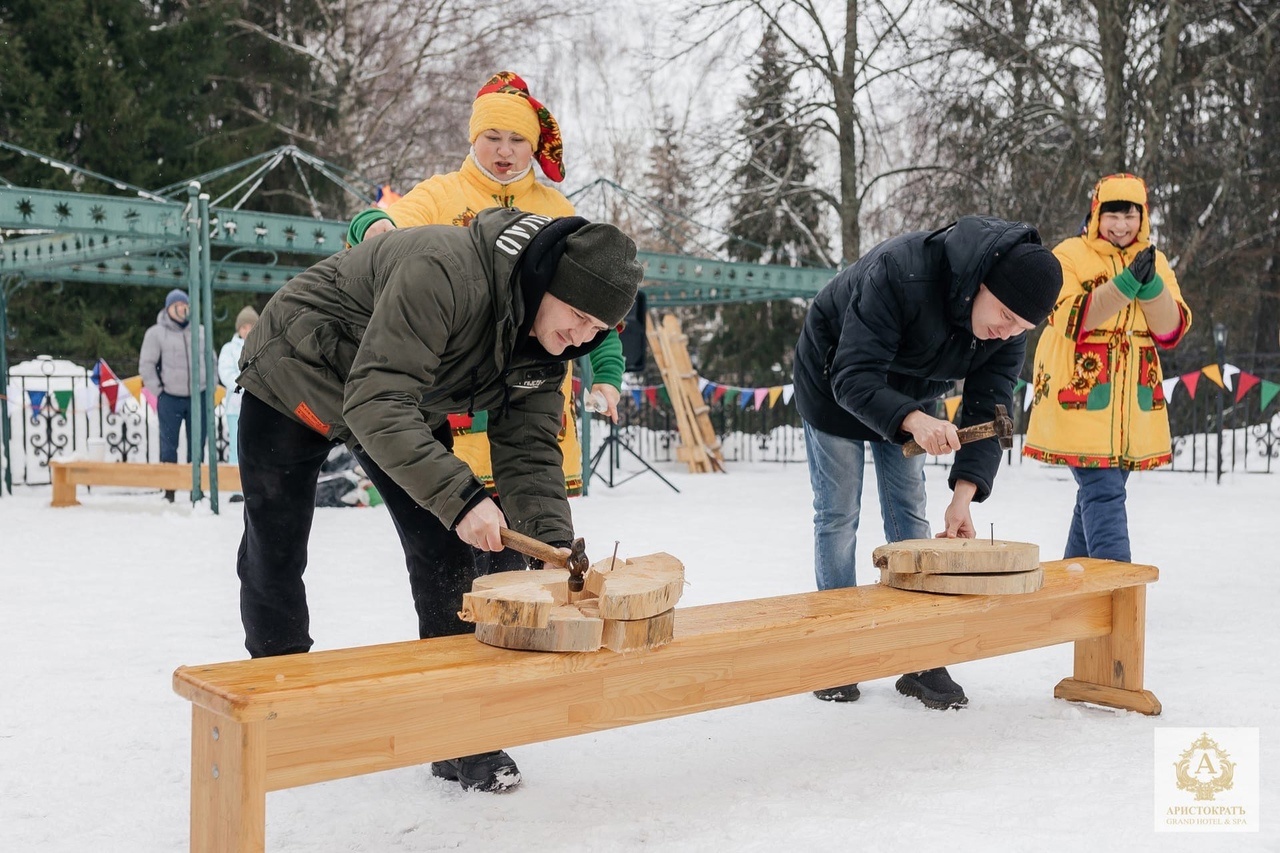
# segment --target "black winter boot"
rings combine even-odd
[[[458,781],[465,790],[475,790],[487,792],[503,792],[515,787],[521,782],[521,775],[514,761],[503,751],[495,751],[432,763],[432,775],[443,779]]]
[[[821,700],[836,702],[853,702],[858,700],[860,696],[860,692],[857,683],[842,686],[818,690],[814,691],[814,695]]]
[[[164,490],[164,500],[170,503],[174,503],[175,499],[175,490]]]
[[[945,668],[936,668],[920,672],[904,674],[895,685],[898,692],[906,696],[917,698],[927,707],[940,710],[958,709],[967,704],[968,700],[963,689],[951,679]]]

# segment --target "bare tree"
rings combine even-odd
[[[1280,317],[1280,284],[1273,275],[1278,223],[1276,182],[1280,172],[1274,139],[1280,11],[1271,3],[1230,0],[1096,0],[1081,6],[1054,0],[947,0],[953,15],[935,48],[947,57],[917,94],[917,157],[936,160],[941,170],[919,176],[909,195],[957,213],[976,207],[1038,223],[1050,241],[1077,233],[1092,185],[1101,174],[1131,170],[1147,180],[1153,205],[1153,223],[1199,319],[1192,335],[1203,343],[1214,321],[1227,323],[1255,346],[1273,346]]]
[[[798,123],[811,135],[825,137],[836,154],[838,192],[818,189],[818,194],[831,208],[839,224],[840,252],[845,262],[855,260],[862,252],[863,209],[878,181],[919,168],[912,164],[888,164],[881,150],[886,130],[897,118],[892,103],[881,99],[890,92],[886,84],[925,61],[928,55],[917,50],[905,24],[914,13],[913,0],[891,4],[882,0],[847,0],[822,4],[811,0],[704,0],[695,4],[687,19],[690,24],[703,24],[690,40],[699,39],[745,18],[755,23],[759,39],[767,26],[776,30],[793,61],[798,88],[809,94],[796,108]]]
[[[271,45],[271,56],[297,62],[301,70],[287,91],[273,91],[279,82],[259,86],[252,62],[245,62],[235,83],[257,90],[246,109],[259,109],[260,119],[276,124],[301,146],[377,180],[394,181],[401,189],[436,172],[455,170],[467,151],[467,118],[476,91],[498,67],[505,47],[515,42],[533,52],[546,26],[541,6],[521,0],[243,0],[235,26],[244,34],[246,45]]]

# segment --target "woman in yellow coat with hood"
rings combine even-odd
[[[1089,216],[1082,235],[1063,241],[1053,250],[1063,269],[1063,290],[1037,346],[1034,359],[1033,404],[1023,455],[1051,464],[1070,465],[1078,489],[1064,558],[1089,557],[1130,561],[1125,489],[1129,472],[1157,467],[1171,462],[1171,439],[1157,348],[1174,348],[1190,328],[1192,316],[1165,255],[1151,245],[1148,197],[1144,182],[1131,174],[1102,177],[1094,189]]]
[[[574,216],[574,205],[556,189],[538,182],[533,168],[535,160],[546,178],[559,183],[564,177],[562,142],[557,122],[547,108],[531,96],[523,78],[505,70],[491,77],[474,98],[468,131],[472,149],[457,171],[430,177],[382,209],[372,208],[361,212],[350,223],[347,241],[351,246],[395,228],[428,225],[468,226],[479,211],[494,207],[506,207],[553,217]],[[624,364],[621,342],[615,331],[589,356],[593,371],[592,395],[603,399],[603,413],[616,422]],[[496,493],[485,430],[488,415],[480,411],[470,418],[455,417],[454,454],[468,463],[491,493]],[[571,377],[565,377],[566,408],[561,440],[568,495],[582,494],[583,469],[573,407]],[[487,555],[492,570],[523,568],[523,558],[512,551],[499,557]]]

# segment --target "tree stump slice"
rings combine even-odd
[[[467,622],[488,623],[511,627],[546,628],[551,611],[557,604],[550,590],[543,586],[533,583],[507,585],[496,589],[475,591],[464,594],[459,618]]]
[[[987,574],[1029,572],[1039,567],[1039,547],[1033,544],[1003,540],[977,539],[945,539],[904,540],[880,546],[873,551],[873,564],[881,570],[897,574]]]
[[[659,647],[671,641],[674,633],[674,608],[663,613],[645,619],[629,620],[605,619],[601,645],[615,652],[625,652]]]
[[[548,590],[557,603],[564,603],[568,596],[567,584],[569,573],[566,569],[553,568],[538,570],[521,570],[482,575],[474,579],[472,586],[472,592],[497,589],[525,584],[535,584]]]
[[[637,620],[658,616],[673,608],[683,592],[684,580],[684,568],[682,563],[671,555],[659,553],[618,561],[610,572],[610,560],[601,561],[591,567],[585,579],[585,590],[599,598],[601,618],[619,620]]]
[[[684,566],[671,555],[660,553],[629,559],[607,560],[590,567],[581,593],[569,593],[567,569],[504,572],[475,578],[472,591],[464,595],[459,618],[476,623],[476,638],[483,643],[509,649],[564,652],[595,651],[603,646],[615,651],[632,651],[660,646],[672,640],[674,629],[674,607],[684,588]]]
[[[575,605],[560,605],[551,610],[546,627],[540,628],[501,625],[489,623],[476,623],[476,638],[485,644],[509,649],[554,652],[590,652],[599,650],[602,644],[604,621],[600,618],[586,615]]]
[[[1043,570],[1038,567],[1030,571],[974,574],[938,574],[881,572],[881,583],[895,588],[914,591],[946,594],[999,595],[1020,594],[1038,591],[1043,586]]]

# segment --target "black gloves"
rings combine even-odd
[[[1149,245],[1139,252],[1129,266],[1130,271],[1140,284],[1147,284],[1151,282],[1155,272],[1155,250],[1153,246]]]

